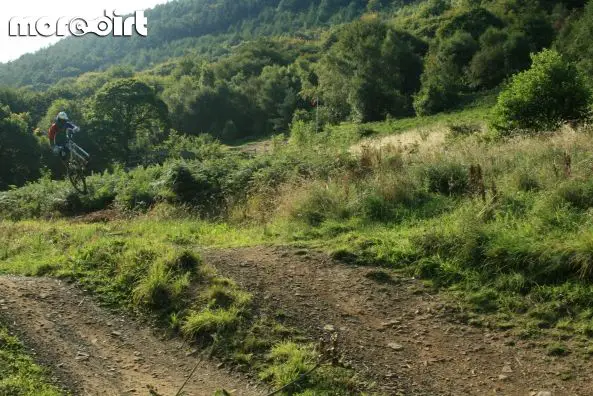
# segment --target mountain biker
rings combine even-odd
[[[51,148],[55,155],[59,155],[63,161],[66,159],[68,154],[67,141],[67,133],[70,131],[76,133],[81,129],[69,121],[68,115],[64,112],[59,112],[49,129],[48,134]]]

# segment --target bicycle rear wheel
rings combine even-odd
[[[68,167],[68,177],[75,190],[82,194],[86,194],[87,190],[86,177],[84,173],[84,168],[80,167],[78,164],[74,164],[70,163]]]

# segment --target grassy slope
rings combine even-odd
[[[64,221],[28,221],[0,223],[0,271],[33,275],[71,276],[95,289],[110,303],[141,309],[164,273],[146,270],[162,257],[174,257],[179,252],[197,245],[224,247],[266,244],[295,244],[307,247],[321,247],[345,262],[390,267],[425,280],[450,301],[455,315],[471,323],[497,328],[512,328],[520,337],[533,337],[544,331],[561,336],[587,339],[593,335],[593,238],[593,183],[591,179],[593,140],[593,130],[565,131],[538,137],[522,137],[504,141],[493,140],[487,133],[475,133],[473,124],[481,124],[488,115],[482,106],[454,114],[423,119],[399,120],[360,126],[343,124],[323,134],[303,135],[302,142],[274,148],[268,156],[282,165],[296,153],[301,165],[325,164],[362,137],[369,128],[380,135],[401,133],[415,128],[417,143],[404,149],[395,145],[360,150],[346,167],[337,167],[326,176],[300,174],[273,188],[258,188],[246,202],[240,202],[226,222],[215,222],[168,216],[168,206],[159,206],[147,216],[104,224],[71,223]],[[172,325],[192,330],[187,319],[194,313],[213,311],[206,300],[188,315],[188,303],[183,296],[184,281],[179,273],[166,279],[165,291],[181,298],[174,310],[166,312]],[[266,375],[265,358],[279,339],[271,332],[272,341],[256,352],[240,348],[227,352]],[[468,167],[479,163],[484,176],[485,201],[469,182]],[[422,130],[444,134],[444,143],[431,145]],[[94,255],[102,251],[113,253],[107,272]],[[190,321],[194,323],[227,323],[224,314],[220,321],[203,318]],[[156,261],[142,262],[147,250],[156,249]],[[447,123],[472,126],[451,131]],[[117,252],[117,246],[127,247]]]
[[[9,334],[8,330],[0,325],[0,395],[42,396],[58,396],[64,394],[59,389],[49,383],[44,370],[35,364],[31,358],[27,355],[25,350],[21,343],[13,336]]]
[[[40,221],[0,222],[1,237],[0,272],[33,276],[54,276],[74,279],[95,292],[104,304],[154,318],[161,325],[209,350],[219,357],[233,361],[240,369],[257,375],[274,387],[282,387],[313,367],[322,352],[296,329],[287,328],[272,317],[259,317],[254,313],[251,295],[226,278],[219,276],[213,268],[202,262],[194,250],[198,245],[217,246],[235,246],[260,243],[265,240],[265,235],[258,230],[238,229],[224,225],[211,224],[189,219],[164,220],[156,218],[139,218],[131,221],[116,221],[106,224],[71,223],[64,221]],[[351,372],[345,369],[326,366],[290,390],[297,392],[314,392],[319,395],[332,390],[333,394],[352,394]]]
[[[443,127],[451,124],[480,123],[484,122],[488,116],[488,108],[496,103],[496,92],[492,92],[484,95],[470,102],[462,109],[446,113],[440,113],[428,116],[421,116],[369,123],[362,125],[358,125],[347,122],[332,128],[334,133],[338,135],[346,134],[344,135],[352,134],[353,130],[363,128],[369,131],[375,135],[390,135],[399,134],[410,130]]]

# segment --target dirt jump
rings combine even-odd
[[[578,351],[579,346],[563,339],[573,352],[565,356],[548,356],[545,346],[549,339],[519,340],[508,331],[496,331],[470,326],[454,321],[439,297],[431,294],[417,281],[367,267],[357,267],[334,261],[323,253],[289,248],[250,248],[202,251],[205,260],[252,292],[259,311],[284,312],[287,323],[300,329],[314,340],[329,329],[339,334],[341,352],[347,365],[353,368],[373,392],[390,395],[593,395],[593,362]],[[99,306],[90,294],[73,285],[58,280],[9,277],[0,277],[0,319],[17,333],[34,354],[37,361],[49,368],[63,385],[75,395],[109,395],[142,394],[175,395],[199,360],[198,352],[178,339],[171,340],[159,334],[159,330],[122,314],[113,313]],[[235,395],[262,395],[269,391],[263,384],[252,381],[213,360],[204,359],[184,389],[187,395],[210,395],[223,388]]]
[[[200,359],[196,352],[179,340],[167,340],[148,325],[127,317],[109,312],[94,302],[92,297],[72,285],[57,280],[8,277],[0,277],[0,319],[19,334],[25,345],[34,351],[36,360],[51,370],[73,395],[152,395],[175,396]],[[216,362],[206,359],[201,361],[184,390],[186,395],[212,396],[217,390],[225,389],[239,395],[260,395],[265,393],[261,385],[250,383],[245,379],[218,368]]]

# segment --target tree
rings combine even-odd
[[[508,134],[518,131],[545,131],[555,129],[564,121],[581,119],[588,113],[591,95],[574,65],[567,61],[557,52],[553,50],[545,50],[532,56],[532,65],[530,69],[515,75],[507,88],[501,92],[494,110],[494,119],[492,126],[503,134]]]
[[[464,74],[467,66],[479,47],[478,43],[468,32],[458,31],[450,37],[440,40],[437,46],[432,48],[425,61],[424,71],[421,77],[421,87],[414,97],[414,107],[416,114],[421,116],[434,114],[438,112],[451,109],[458,105],[460,94],[464,88]]]
[[[589,73],[593,68],[593,40],[590,38],[593,37],[593,2],[588,2],[582,14],[583,15],[575,14],[569,19],[560,34],[556,43],[556,48],[565,55],[572,61],[576,62],[578,68],[583,72],[587,79],[589,86],[593,88],[593,79]]]
[[[208,133],[227,142],[231,142],[237,138],[264,133],[264,116],[255,105],[255,92],[251,98],[230,84],[218,81],[212,86],[191,86],[188,79],[183,80],[186,84],[178,83],[167,89],[164,95],[171,109],[171,118],[174,129],[184,134],[197,135],[204,133]]]
[[[446,23],[439,29],[438,36],[441,38],[452,36],[456,31],[464,31],[469,33],[476,39],[481,36],[483,32],[490,27],[504,27],[504,23],[499,18],[489,11],[480,7],[474,7],[468,11],[454,16],[451,20]]]
[[[39,156],[39,146],[35,137],[28,129],[28,122],[26,114],[15,114],[11,112],[9,107],[0,105],[0,157],[2,160],[2,165],[0,168],[0,190],[4,190],[12,185],[21,186],[26,182],[39,177],[39,169],[40,165]]]
[[[169,129],[169,121],[167,105],[157,96],[156,92],[144,83],[133,79],[122,79],[107,84],[96,94],[93,105],[94,118],[107,124],[113,128],[110,132],[118,141],[125,153],[125,159],[129,161],[132,148],[141,149],[160,142],[165,139]]]
[[[297,79],[288,68],[279,66],[266,66],[258,79],[259,90],[256,97],[258,105],[267,118],[271,131],[277,133],[286,131],[291,120],[294,112],[297,107],[297,93],[300,89]]]
[[[480,38],[480,49],[471,60],[468,70],[468,77],[470,84],[475,87],[486,88],[492,88],[498,85],[507,76],[509,65],[506,64],[505,43],[508,38],[506,31],[495,28],[488,28]]]
[[[449,61],[443,63],[439,62],[433,58],[429,57],[427,61],[426,69],[422,77],[422,85],[420,90],[414,97],[414,108],[417,115],[422,116],[429,115],[453,108],[458,105],[461,89],[459,75],[459,71],[456,65]]]
[[[422,64],[421,57],[426,49],[425,44],[409,34],[393,30],[377,19],[359,21],[347,25],[338,32],[337,40],[328,53],[320,62],[317,69],[319,80],[319,90],[321,98],[334,115],[334,122],[348,116],[360,122],[375,121],[384,118],[389,114],[395,116],[403,116],[411,113],[411,96],[419,87]]]

